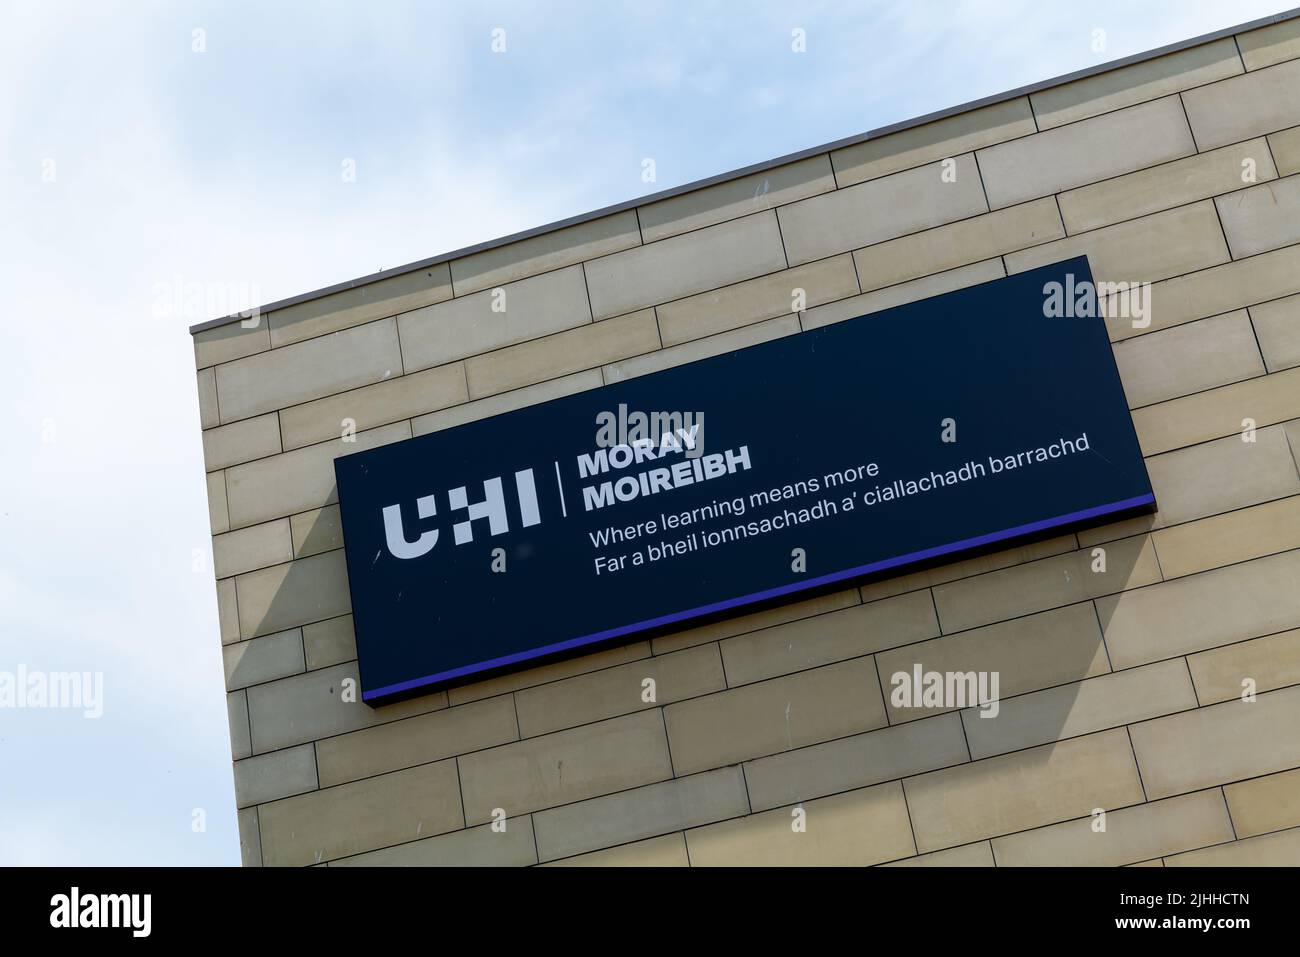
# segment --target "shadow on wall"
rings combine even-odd
[[[1058,762],[1058,741],[1124,724],[1127,677],[1115,676],[1083,688],[1083,680],[1109,675],[1113,670],[1104,637],[1117,603],[1104,597],[1161,580],[1154,549],[1147,534],[1074,548],[1049,557],[933,586],[933,596],[943,636],[878,653],[877,659],[891,726],[954,710],[951,698],[936,706],[916,707],[913,698],[919,676],[942,682],[945,692],[959,686],[995,696],[997,704],[961,708],[962,725],[972,761],[1009,754],[1007,772],[1016,776]],[[1062,773],[1064,778],[1079,774],[1080,801],[1089,801],[1087,772],[1136,782],[1136,765],[1127,749],[1115,768],[1093,765]],[[1140,533],[1153,523],[1148,515],[1109,527],[1080,533],[1084,542],[1095,543],[1112,533]],[[1099,787],[1096,806],[1113,805],[1114,787]],[[897,693],[891,683],[906,680],[912,695]]]
[[[973,760],[1010,753],[1098,729],[1098,702],[1078,702],[1081,680],[1109,674],[1112,668],[1103,637],[1116,603],[1114,599],[1093,599],[1161,580],[1149,536],[1137,533],[1130,538],[1077,548],[1072,537],[1017,548],[978,560],[994,570],[931,586],[938,627],[930,626],[927,639],[898,647],[890,633],[869,635],[868,646],[847,653],[850,658],[874,650],[889,727],[959,709]],[[294,634],[305,623],[346,617],[351,609],[336,505],[318,512],[296,545],[303,558],[268,571],[275,574],[239,594],[243,633],[261,637]],[[349,627],[331,629],[328,649],[321,650],[319,693],[337,695],[342,677],[356,677],[355,647]],[[832,646],[844,640],[829,621],[825,629],[801,627],[790,639],[807,645],[792,656],[805,662],[800,668],[832,667],[847,656]],[[786,628],[761,612],[730,621],[725,630],[733,642],[769,640],[770,630]],[[415,699],[353,716],[342,723],[357,728],[383,720],[394,711],[429,710]],[[1153,520],[1146,515],[1111,527],[1117,533],[1142,532]],[[678,637],[690,642],[690,630],[666,635],[655,652],[671,653]],[[865,609],[895,597],[875,597],[867,585]],[[999,556],[1018,558],[1025,563],[998,569]],[[990,696],[997,698],[997,707],[971,705]],[[1084,541],[1108,537],[1105,530],[1091,530]],[[1051,761],[1050,749],[1043,749],[1041,761]],[[931,699],[937,675],[939,697]],[[948,698],[956,689],[968,697]]]

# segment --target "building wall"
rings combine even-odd
[[[380,281],[268,313],[254,329],[229,324],[194,335],[243,859],[253,865],[460,863],[525,864],[1300,864],[1300,182],[1300,20],[1293,19]],[[340,694],[357,668],[331,459],[1084,253],[1100,280],[1153,282],[1151,326],[1106,320],[1160,508],[1158,513],[374,709]],[[892,709],[880,680],[919,661],[927,669],[1000,671],[1001,715]],[[641,702],[644,677],[657,679],[658,703]],[[1257,701],[1239,701],[1243,677],[1257,682]],[[792,831],[792,806],[805,809],[807,832]],[[1105,834],[1090,827],[1094,808],[1108,811]],[[793,289],[806,289],[807,310],[791,312]],[[489,825],[495,807],[509,815],[504,834]],[[504,315],[489,308],[496,287],[506,292]],[[1092,571],[1096,547],[1106,548],[1106,572]]]

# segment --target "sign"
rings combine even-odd
[[[1092,290],[1089,263],[1080,258],[337,459],[336,466],[363,695],[372,704],[585,649],[986,550],[1154,509],[1154,499],[1103,322],[1091,308],[1061,312],[1061,291]]]

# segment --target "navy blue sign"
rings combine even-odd
[[[364,700],[375,703],[597,645],[952,558],[1034,537],[1154,509],[1154,499],[1102,319],[1095,318],[1089,264],[1080,258],[335,460]]]

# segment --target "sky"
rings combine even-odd
[[[619,0],[607,3],[247,2],[0,0],[0,410],[9,431],[0,453],[0,683],[20,670],[102,674],[102,695],[80,708],[0,707],[0,865],[237,865],[239,857],[190,324],[573,215],[1281,11],[1287,3],[1178,0],[786,3]],[[643,159],[654,159],[656,182],[642,181]],[[172,294],[198,283],[206,297]]]

